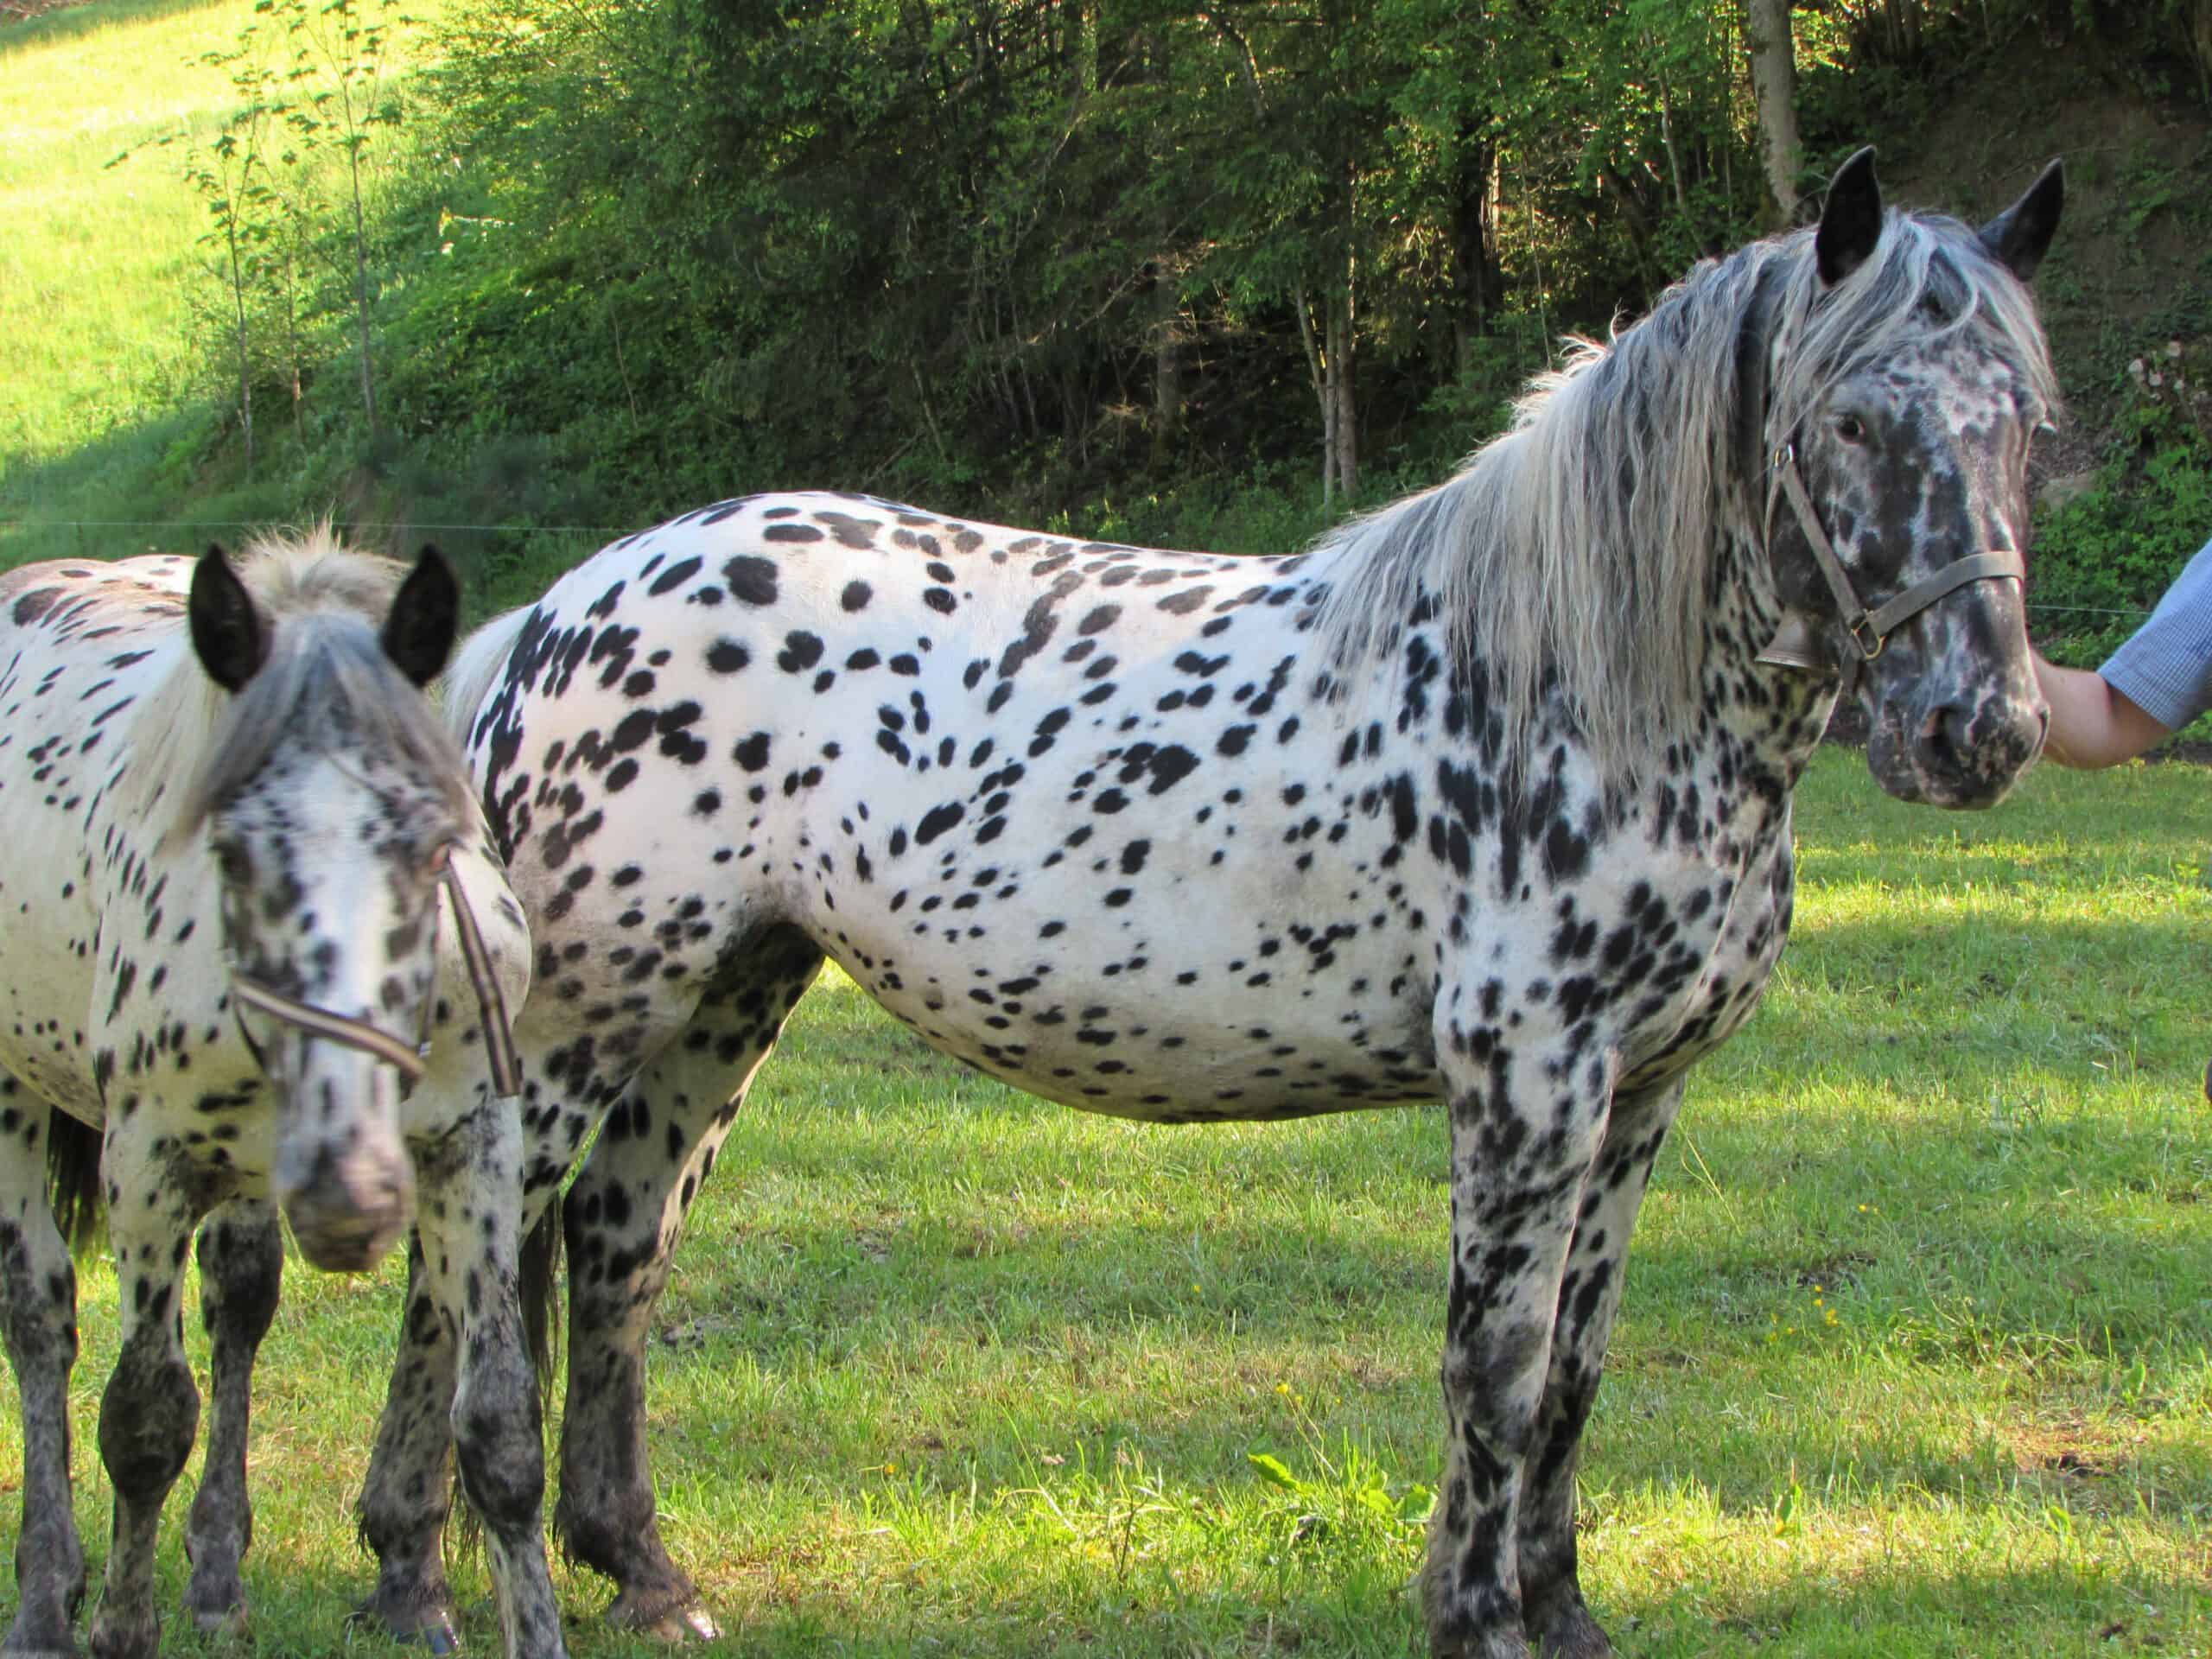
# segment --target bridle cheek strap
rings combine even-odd
[[[494,1094],[500,1098],[511,1098],[520,1093],[520,1065],[504,995],[478,924],[453,861],[448,857],[440,875],[453,904],[456,937],[481,1014],[483,1035]]]
[[[2024,562],[2017,549],[1995,549],[1971,555],[1951,563],[1870,611],[1859,597],[1836,550],[1818,518],[1795,461],[1794,445],[1785,445],[1775,459],[1783,493],[1812,550],[1816,563],[1836,601],[1841,620],[1862,664],[1879,657],[1890,632],[1959,588],[1976,581],[2005,579],[2024,582]],[[1776,638],[1759,656],[1760,663],[1797,668],[1821,667],[1808,630],[1786,618]]]
[[[437,879],[452,901],[457,941],[480,1009],[487,1059],[495,1095],[505,1100],[520,1093],[520,1066],[508,1014],[489,951],[450,855],[442,856]],[[371,1022],[299,1001],[235,971],[231,976],[233,1001],[315,1036],[348,1046],[392,1065],[410,1083],[419,1082],[426,1071],[427,1039],[411,1046]],[[241,1016],[238,1028],[257,1065],[264,1063],[262,1052],[245,1028]]]

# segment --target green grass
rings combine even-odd
[[[1583,1478],[1585,1585],[1624,1656],[2051,1655],[2212,1652],[2212,1141],[2205,1134],[2206,774],[2194,766],[2134,766],[2091,778],[2043,768],[1998,812],[1959,818],[1888,802],[1850,752],[1824,752],[1800,798],[1803,887],[1796,935],[1762,1014],[1699,1074],[1644,1213]],[[1405,1587],[1420,1555],[1415,1511],[1441,1460],[1436,1382],[1446,1209],[1442,1125],[1433,1109],[1289,1125],[1150,1130],[1038,1104],[938,1058],[834,977],[805,1002],[738,1128],[683,1249],[654,1344],[652,1431],[667,1534],[747,1655],[1408,1655],[1421,1645]],[[251,1586],[260,1652],[334,1654],[369,1573],[348,1525],[397,1319],[397,1272],[358,1281],[295,1271],[259,1375]],[[98,1557],[107,1498],[90,1430],[114,1342],[113,1276],[85,1274],[85,1360],[76,1376],[80,1522]],[[651,1653],[598,1627],[603,1586],[560,1571],[580,1656]],[[185,1481],[172,1501],[162,1557],[164,1604],[181,1598]],[[493,1640],[480,1566],[456,1573],[480,1646]],[[21,1479],[12,1411],[0,1425],[0,1490]],[[1300,1490],[1263,1479],[1252,1452],[1278,1458]]]

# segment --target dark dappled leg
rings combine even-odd
[[[257,1352],[274,1318],[280,1295],[283,1249],[278,1211],[266,1201],[238,1201],[217,1210],[200,1230],[198,1244],[203,1325],[211,1338],[212,1414],[202,1477],[188,1518],[187,1551],[193,1567],[185,1605],[198,1629],[207,1633],[244,1630],[247,1606],[239,1567],[251,1541],[252,1522],[246,1477],[251,1378]]]
[[[48,1107],[0,1073],[0,1324],[17,1383],[22,1428],[22,1523],[15,1555],[18,1597],[16,1615],[0,1652],[55,1655],[76,1652],[73,1626],[86,1583],[85,1559],[75,1522],[71,1487],[68,1379],[78,1354],[74,1266],[54,1219],[44,1174]]]
[[[459,1647],[457,1612],[445,1573],[442,1540],[450,1503],[454,1350],[452,1331],[439,1312],[427,1280],[418,1233],[409,1240],[408,1277],[399,1350],[357,1513],[360,1538],[378,1558],[379,1582],[358,1612],[401,1641],[423,1641],[434,1654],[449,1654]]]
[[[1475,1077],[1450,1065],[1452,1212],[1452,1263],[1442,1381],[1448,1429],[1445,1479],[1431,1523],[1424,1592],[1431,1645],[1440,1659],[1529,1659],[1518,1542],[1527,1476],[1542,1417],[1563,1270],[1606,1104],[1605,1078],[1586,1078],[1587,1057],[1555,1058],[1533,1045],[1508,1054],[1485,1033],[1479,1044],[1486,1062]],[[1440,1033],[1457,1059],[1471,1039],[1455,1027]]]
[[[1522,1498],[1519,1544],[1525,1629],[1538,1659],[1605,1659],[1612,1648],[1584,1602],[1579,1586],[1575,1532],[1576,1473],[1581,1438],[1599,1386],[1605,1357],[1622,1288],[1627,1248],[1656,1154],[1679,1107],[1685,1081],[1681,1076],[1644,1092],[1617,1095],[1608,1121],[1606,1136],[1582,1193],[1574,1234],[1560,1287],[1542,1409]]]
[[[496,1103],[480,1110],[454,1137],[443,1159],[416,1171],[423,1279],[447,1328],[455,1358],[449,1421],[466,1497],[480,1520],[499,1606],[506,1659],[562,1659],[565,1645],[547,1560],[543,1521],[544,1471],[541,1406],[518,1292],[522,1164],[521,1129],[517,1115]]]
[[[160,1622],[154,1599],[155,1555],[161,1511],[194,1445],[200,1413],[200,1395],[181,1344],[181,1279],[199,1212],[191,1198],[168,1179],[162,1162],[129,1126],[111,1130],[104,1159],[111,1196],[108,1227],[118,1273],[121,1324],[117,1361],[104,1394],[99,1419],[99,1448],[114,1493],[113,1526],[102,1597],[92,1626],[90,1645],[97,1659],[153,1659],[158,1649]]]
[[[567,1198],[564,1213],[571,1295],[568,1395],[562,1436],[562,1481],[556,1522],[571,1556],[613,1579],[618,1592],[608,1616],[616,1624],[677,1639],[715,1634],[690,1579],[670,1559],[659,1535],[645,1437],[645,1356],[653,1313],[686,1213],[733,1122],[753,1073],[772,1048],[786,1017],[818,973],[823,955],[804,935],[779,928],[723,974],[684,1031],[640,1075],[616,1107]]]

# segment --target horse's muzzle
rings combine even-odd
[[[1904,800],[1965,810],[1986,808],[2000,801],[2040,753],[2049,725],[2049,709],[2040,697],[1990,694],[1970,704],[1955,702],[1924,705],[1900,719],[1878,715],[1869,740],[1869,767],[1887,791]]]
[[[305,1257],[314,1266],[325,1271],[360,1272],[374,1268],[401,1235],[412,1215],[413,1175],[405,1158],[392,1159],[355,1151],[340,1154],[327,1145],[320,1149],[304,1182],[279,1195],[280,1205]]]

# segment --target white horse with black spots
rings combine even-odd
[[[515,1108],[493,1088],[529,976],[529,935],[454,744],[421,690],[443,665],[456,629],[458,590],[445,562],[429,550],[412,570],[346,552],[322,535],[257,547],[236,571],[222,554],[25,567],[0,577],[0,893],[8,904],[0,975],[0,1307],[22,1404],[24,1470],[16,1610],[4,1651],[71,1655],[86,1573],[71,1495],[67,1379],[77,1356],[74,1275],[63,1229],[103,1209],[119,1279],[120,1345],[99,1414],[99,1452],[114,1490],[114,1529],[90,1646],[103,1659],[152,1659],[160,1645],[153,1568],[160,1510],[194,1442],[200,1401],[181,1343],[181,1277],[195,1227],[220,1205],[199,1240],[215,1403],[207,1471],[189,1515],[188,1612],[202,1630],[237,1627],[246,1611],[238,1567],[251,1535],[244,1465],[251,1364],[276,1306],[283,1249],[272,1198],[313,1264],[365,1270],[414,1218],[428,1262],[416,1316],[457,1332],[467,1355],[451,1401],[465,1481],[486,1517],[512,1654],[544,1654],[560,1643],[543,1547],[538,1403],[515,1288],[521,1145]]]
[[[1994,803],[2037,755],[2044,731],[2020,599],[2028,445],[2056,396],[2027,279],[2056,228],[2063,188],[2055,167],[1989,226],[1885,211],[1866,153],[1836,175],[1820,223],[1701,265],[1607,347],[1585,346],[1458,475],[1285,558],[1240,558],[1080,543],[846,495],[728,500],[613,545],[464,647],[450,683],[474,772],[533,927],[537,989],[520,1024],[532,1206],[547,1205],[586,1133],[605,1124],[565,1203],[571,1339],[558,1522],[572,1554],[615,1580],[617,1619],[672,1634],[712,1628],[658,1536],[644,1435],[645,1338],[679,1231],[754,1073],[826,957],[933,1046],[1020,1088],[1077,1107],[1158,1122],[1278,1118],[1440,1099],[1448,1106],[1452,1203],[1443,1384],[1447,1446],[1424,1583],[1433,1651],[1488,1659],[1609,1652],[1577,1581],[1574,1478],[1641,1197],[1692,1065],[1749,1016],[1785,939],[1792,895],[1790,796],[1853,664],[1871,706],[1873,775],[1900,798],[1964,808]],[[389,1586],[442,1606],[435,1465],[445,1410],[404,1356],[363,1510]]]

